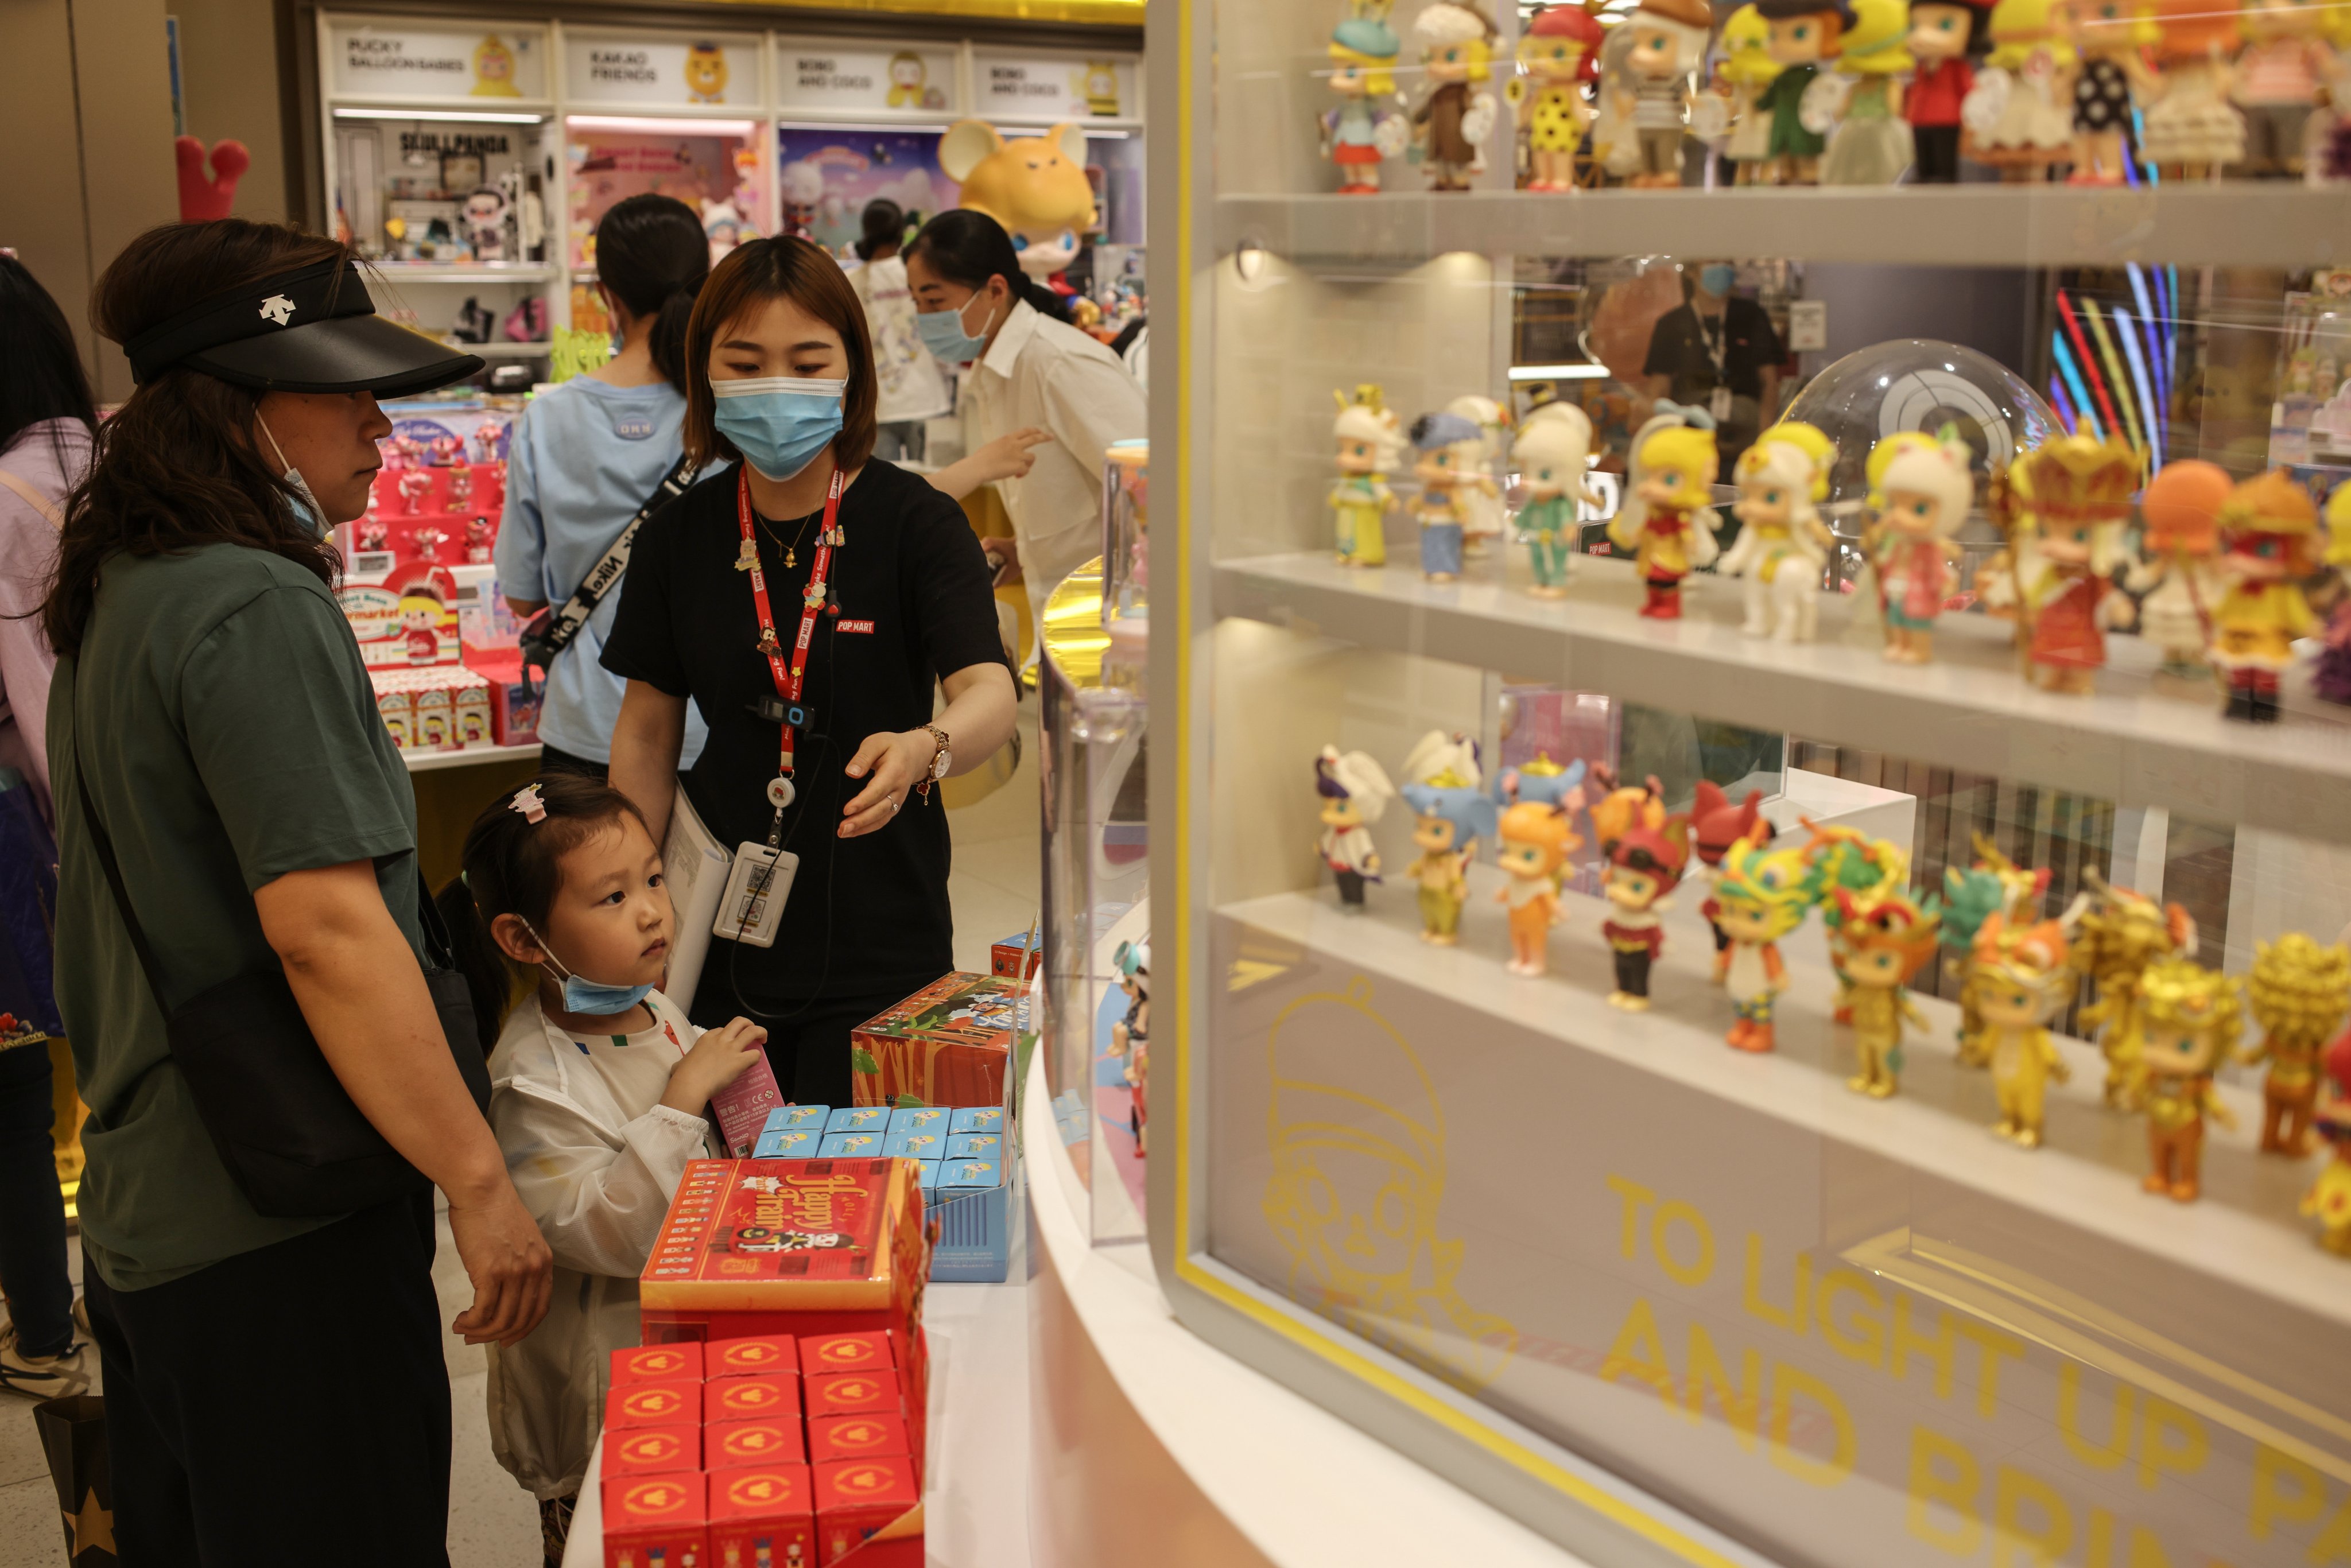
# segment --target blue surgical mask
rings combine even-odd
[[[808,467],[842,428],[846,380],[776,377],[712,382],[715,427],[758,473],[773,481],[789,480]]]
[[[324,537],[329,527],[314,494],[298,468],[287,463],[281,476],[284,482],[295,492],[294,509],[297,517],[316,536]],[[287,460],[272,432],[256,413],[256,421],[279,461],[284,464]]]
[[[563,1009],[569,1014],[591,1017],[608,1017],[627,1012],[643,1001],[655,988],[653,984],[621,986],[592,981],[572,972],[555,956],[538,934],[525,922],[525,927],[547,956],[549,962],[562,971]]]
[[[986,350],[987,332],[994,328],[996,313],[993,304],[978,336],[969,335],[965,329],[963,315],[972,299],[967,299],[963,306],[940,311],[917,313],[914,320],[918,337],[937,360],[954,366],[976,360]],[[983,298],[976,293],[971,298]]]
[[[1727,296],[1735,283],[1735,268],[1724,263],[1704,266],[1699,274],[1700,285],[1708,294],[1719,297]]]

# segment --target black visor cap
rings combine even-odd
[[[290,328],[268,337],[248,338],[191,354],[183,362],[234,384],[256,390],[307,393],[344,393],[366,391],[383,398],[420,393],[465,380],[485,369],[482,358],[455,350],[426,335],[374,315],[343,317]]]

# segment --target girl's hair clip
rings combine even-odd
[[[547,809],[539,794],[538,786],[535,783],[522,789],[511,799],[510,809],[523,816],[528,823],[536,824],[544,821],[547,815]]]

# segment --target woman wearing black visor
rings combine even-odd
[[[516,1195],[475,1095],[487,1091],[469,1021],[445,1029],[417,872],[414,800],[331,583],[339,564],[324,531],[361,513],[389,425],[375,400],[461,381],[482,363],[379,317],[346,247],[295,230],[230,220],[156,228],[132,241],[96,285],[93,321],[128,353],[138,388],[99,433],[93,469],[68,500],[45,627],[60,658],[48,711],[61,852],[57,987],[89,1116],[79,1202],[88,1298],[105,1380],[116,1552],[123,1564],[444,1563],[452,1416],[431,1270],[436,1185],[475,1298],[452,1326],[473,1343],[517,1341],[545,1312],[550,1254]]]

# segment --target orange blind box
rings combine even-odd
[[[735,1421],[798,1419],[800,1414],[800,1394],[798,1378],[781,1375],[723,1378],[703,1385],[703,1421],[708,1426]]]
[[[663,1381],[616,1385],[608,1390],[605,1425],[608,1430],[633,1427],[692,1425],[700,1418],[703,1384],[695,1379],[674,1379]]]
[[[643,1477],[607,1476],[601,1485],[606,1568],[643,1568],[657,1559],[679,1568],[688,1561],[705,1562],[708,1553],[705,1503],[705,1478],[700,1473],[684,1472]]]
[[[651,1475],[681,1471],[695,1471],[702,1469],[702,1430],[695,1425],[684,1424],[674,1426],[613,1429],[606,1434],[601,1473],[607,1477]]]
[[[712,1470],[740,1466],[804,1462],[805,1453],[801,1422],[796,1416],[709,1425],[701,1433],[705,1468]]]
[[[705,1376],[702,1346],[691,1343],[672,1343],[620,1349],[612,1351],[610,1382],[613,1386],[628,1384],[685,1379],[699,1380]]]
[[[880,1333],[863,1333],[803,1336],[799,1346],[803,1373],[810,1375],[846,1372],[890,1371],[895,1364],[888,1335]]]
[[[745,1568],[771,1563],[772,1568],[815,1568],[817,1559],[810,1470],[800,1464],[769,1464],[713,1470],[709,1476],[707,1500],[711,1553],[718,1564],[736,1563]]]
[[[893,1415],[858,1415],[811,1419],[808,1424],[809,1455],[815,1463],[883,1456],[907,1456],[909,1444],[904,1422]]]
[[[861,1159],[697,1161],[690,1163],[641,1278],[640,1301],[643,1336],[648,1344],[788,1333],[799,1335],[841,1331],[908,1332],[917,1327],[930,1257],[917,1174],[911,1161]]]
[[[814,1467],[816,1511],[822,1563],[840,1562],[872,1537],[896,1523],[920,1502],[920,1486],[912,1459],[901,1456],[826,1462]]]
[[[797,1375],[800,1370],[796,1342],[789,1335],[762,1335],[715,1340],[702,1347],[705,1378],[715,1380],[725,1377],[783,1374]]]
[[[806,1379],[806,1415],[808,1418],[862,1414],[898,1415],[902,1410],[900,1384],[894,1374],[887,1372],[856,1372],[816,1375]]]

